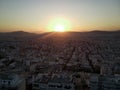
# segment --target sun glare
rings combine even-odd
[[[63,18],[58,18],[51,20],[51,22],[49,24],[48,29],[49,31],[58,32],[63,32],[70,31],[71,26],[69,21]]]
[[[64,32],[65,30],[65,26],[63,25],[59,25],[61,24],[55,26],[55,31],[58,32]]]

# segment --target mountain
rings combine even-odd
[[[120,30],[114,31],[106,31],[94,30],[96,31],[84,32],[68,32],[60,33],[56,33],[49,35],[49,39],[50,37],[53,38],[59,38],[60,37],[66,39],[79,39],[84,40],[84,38],[89,39],[105,39],[103,40],[110,39],[120,39]]]
[[[24,36],[31,36],[36,34],[32,33],[21,31],[15,31],[13,32],[4,32],[0,33],[0,37],[1,35],[6,36],[21,36],[19,37]]]
[[[21,31],[16,31],[14,32],[4,32],[0,33],[0,40],[7,40],[7,41],[11,40],[9,41],[14,40],[22,40],[23,39],[24,40],[32,38],[36,36],[37,34],[27,32]]]
[[[86,38],[91,39],[89,38],[96,39],[112,39],[114,38],[119,39],[120,37],[120,30],[114,31],[107,31],[93,30],[95,31],[85,32],[65,32],[61,33],[57,32],[50,32],[39,34],[31,33],[22,31],[8,32],[4,33],[0,33],[0,40],[8,40],[6,41],[13,40],[25,40],[39,38],[43,37],[44,38],[60,38],[75,39]]]

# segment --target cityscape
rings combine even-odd
[[[120,90],[120,0],[0,0],[0,90]]]
[[[97,31],[81,33],[75,32],[54,32],[42,34],[33,34],[21,31],[17,32],[15,32],[7,33],[7,37],[5,41],[6,33],[1,33],[0,50],[0,86],[1,90],[120,90],[120,35],[120,31],[112,32],[105,32]],[[22,38],[27,38],[25,39]]]

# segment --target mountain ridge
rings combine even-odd
[[[85,31],[81,32],[75,31],[69,31],[64,33],[117,33],[115,32],[119,33],[118,32],[120,33],[120,30],[110,31],[96,30],[92,30],[94,31]],[[0,32],[0,34],[31,34],[38,35],[38,34],[24,31],[20,30],[21,31],[17,31],[7,32]],[[38,33],[40,34],[51,33],[53,32],[45,32],[43,33]]]

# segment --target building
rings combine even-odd
[[[38,78],[34,81],[33,86],[33,90],[75,90],[74,85],[71,78],[68,76],[57,75],[47,76],[44,75],[39,78],[37,77]]]
[[[120,76],[119,76],[115,75],[117,76],[113,75],[110,76],[106,75],[108,76],[102,75],[92,75],[90,78],[90,84],[89,82],[90,90],[120,90]]]
[[[25,79],[21,78],[17,75],[15,74],[11,74],[5,73],[3,74],[4,73],[0,74],[0,90],[26,90],[26,88],[24,87],[26,87],[25,83]]]

